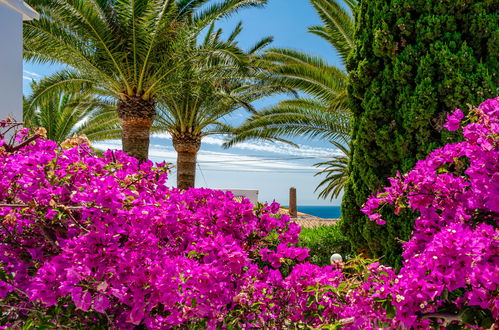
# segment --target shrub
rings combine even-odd
[[[102,158],[96,157],[86,145],[64,150],[56,147],[56,142],[36,138],[23,128],[16,137],[18,145],[10,145],[0,137],[0,215],[2,224],[0,228],[0,297],[3,306],[0,325],[16,328],[23,324],[35,324],[39,327],[116,327],[126,329],[140,324],[151,329],[203,323],[211,327],[222,323],[229,310],[234,308],[233,298],[244,288],[257,279],[265,281],[270,270],[279,269],[281,265],[302,260],[308,256],[306,249],[297,246],[300,228],[285,216],[277,216],[278,204],[266,205],[254,211],[250,201],[236,202],[231,194],[205,189],[178,190],[166,186],[168,168],[163,164],[141,163],[120,151],[107,151]]]
[[[300,235],[300,245],[309,249],[310,261],[311,263],[322,266],[330,264],[330,258],[333,253],[337,253],[341,254],[344,260],[351,258],[351,249],[349,241],[342,233],[338,225],[334,225],[332,226],[321,226],[313,228],[302,228]]]
[[[384,262],[400,267],[402,247],[399,242],[409,240],[416,215],[404,208],[396,218],[387,207],[382,211],[387,225],[377,226],[366,218],[359,210],[370,194],[388,184],[387,178],[399,172],[405,173],[434,149],[448,143],[449,133],[442,128],[446,113],[461,106],[465,112],[468,104],[476,105],[485,98],[494,97],[499,86],[498,58],[499,48],[499,22],[497,14],[497,2],[480,0],[456,1],[391,0],[383,1],[360,0],[356,17],[356,46],[348,62],[350,108],[353,114],[353,131],[349,181],[345,189],[342,208],[343,229],[356,250],[364,250],[374,257],[384,256]]]
[[[387,328],[391,329],[410,328],[424,329],[440,327],[485,329],[498,326],[499,312],[499,279],[496,275],[499,246],[499,98],[489,100],[471,112],[470,123],[462,129],[464,141],[450,144],[435,150],[424,160],[418,162],[412,171],[390,179],[390,185],[368,200],[362,210],[376,225],[386,225],[385,220],[379,210],[392,207],[395,217],[405,208],[417,214],[412,238],[403,244],[403,263],[399,272],[375,262],[370,265],[358,258],[346,265],[341,273],[329,267],[321,268],[298,264],[287,278],[276,277],[271,283],[259,283],[259,288],[264,288],[265,299],[259,289],[245,295],[252,306],[258,306],[253,314],[263,316],[287,315],[292,322],[306,321],[320,315],[322,323],[334,328],[360,329]],[[445,128],[456,132],[463,117],[462,111],[457,110],[448,117]]]
[[[488,328],[499,318],[499,298],[497,294],[499,287],[499,279],[497,273],[499,245],[499,98],[488,100],[470,113],[471,122],[462,129],[464,141],[450,144],[435,150],[424,160],[418,162],[411,172],[390,179],[390,186],[368,200],[362,211],[380,226],[386,223],[380,211],[384,207],[393,207],[395,215],[407,208],[418,214],[411,239],[403,244],[403,266],[397,276],[385,286],[382,296],[391,291],[390,301],[395,308],[395,319],[409,327],[428,328],[432,319],[440,319],[449,324],[455,322]],[[464,116],[460,109],[448,115],[445,127],[450,131],[457,131]]]

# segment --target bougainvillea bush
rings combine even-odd
[[[108,151],[100,159],[85,145],[69,149],[58,148],[54,142],[29,136],[29,131],[22,129],[17,136],[18,146],[4,145],[0,159],[1,242],[0,246],[2,321],[6,326],[15,326],[28,321],[58,326],[64,325],[86,327],[101,325],[113,325],[124,329],[139,325],[154,328],[205,322],[208,326],[223,323],[225,315],[234,303],[234,297],[255,278],[262,279],[267,275],[261,271],[265,265],[276,269],[292,260],[301,261],[308,256],[306,249],[294,246],[298,241],[299,227],[286,217],[275,216],[278,204],[266,205],[254,212],[250,201],[236,202],[231,194],[204,189],[193,189],[183,192],[166,186],[167,164],[141,163],[119,151]],[[44,320],[36,311],[43,311]]]
[[[448,115],[445,128],[451,131],[462,130],[463,141],[449,144],[432,152],[427,159],[418,162],[413,170],[390,180],[391,185],[367,201],[362,211],[379,224],[384,224],[380,211],[383,207],[391,207],[397,215],[403,208],[410,208],[418,214],[411,239],[403,244],[404,265],[395,279],[385,287],[385,292],[390,291],[397,319],[409,326],[427,327],[430,323],[428,317],[432,315],[448,321],[458,321],[486,326],[499,318],[499,230],[499,98],[488,100],[470,112],[468,124],[461,128],[464,113],[459,109]]]
[[[50,327],[139,329],[200,328],[279,328],[300,327],[360,329],[385,328],[422,328],[446,326],[490,327],[499,316],[498,271],[499,169],[499,99],[487,101],[472,113],[469,124],[462,128],[464,140],[434,151],[426,160],[420,161],[412,171],[391,180],[391,186],[369,200],[363,210],[374,221],[383,226],[379,208],[391,208],[397,213],[408,207],[418,214],[411,240],[403,243],[405,260],[402,269],[396,271],[379,263],[356,258],[348,263],[322,267],[306,262],[308,251],[297,246],[300,228],[278,213],[278,204],[252,206],[246,199],[238,203],[230,193],[203,189],[177,190],[166,185],[168,166],[164,164],[141,163],[119,151],[108,151],[98,158],[85,144],[63,148],[24,129],[19,130],[15,142],[0,141],[0,326],[6,328]],[[459,130],[462,113],[457,111],[450,115],[446,127],[451,130]]]

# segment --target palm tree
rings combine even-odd
[[[343,69],[330,65],[321,58],[300,51],[285,49],[270,49],[264,53],[261,65],[267,68],[268,72],[260,77],[290,89],[294,89],[308,95],[297,98],[283,101],[276,105],[257,112],[233,132],[224,146],[229,147],[239,142],[251,139],[275,140],[291,143],[288,138],[296,136],[325,139],[330,141],[344,154],[333,157],[333,161],[315,164],[327,167],[318,174],[327,174],[326,178],[318,186],[324,187],[319,196],[323,198],[337,196],[342,189],[347,177],[347,167],[339,164],[348,163],[349,152],[346,146],[349,139],[351,116],[347,106],[346,89],[347,73]],[[346,7],[340,5],[337,0],[309,0],[321,18],[323,25],[310,27],[308,31],[325,39],[336,49],[343,65],[354,45],[353,40],[354,21],[352,13],[357,3],[353,0],[344,0]]]
[[[247,51],[240,49],[235,40],[242,30],[240,22],[226,40],[221,40],[222,29],[215,30],[213,24],[209,29],[202,43],[195,46],[198,52],[204,52],[204,49],[220,49],[220,53],[215,53],[215,56],[207,57],[186,63],[182,69],[175,71],[174,76],[177,82],[174,89],[162,95],[159,101],[159,115],[156,121],[154,130],[169,133],[172,138],[173,145],[177,153],[177,186],[182,189],[186,189],[195,185],[196,163],[197,154],[201,145],[202,138],[208,135],[226,133],[231,127],[223,121],[225,117],[242,107],[252,111],[251,102],[259,98],[283,90],[270,84],[257,84],[251,78],[257,74],[259,69],[255,64],[259,57],[258,52],[265,47],[273,40],[269,37],[262,39]]]
[[[142,160],[147,159],[151,126],[155,118],[158,95],[172,86],[172,72],[199,54],[186,53],[185,49],[189,47],[199,32],[216,20],[245,7],[263,5],[267,0],[224,0],[220,1],[196,0],[28,0],[29,4],[41,13],[40,20],[24,22],[24,52],[26,60],[35,62],[62,63],[67,67],[44,80],[35,98],[52,97],[62,90],[74,92],[83,91],[103,97],[117,100],[117,113],[121,124],[123,151]]]
[[[31,95],[24,98],[23,120],[26,127],[34,128],[41,127],[45,129],[47,138],[60,144],[72,136],[91,133],[91,129],[95,129],[96,125],[104,129],[109,123],[109,121],[95,120],[87,120],[90,118],[98,118],[101,113],[109,112],[114,110],[116,104],[104,100],[98,99],[90,95],[80,94],[71,94],[63,93],[51,99],[33,99],[37,93],[38,83],[32,82],[31,89],[35,92]]]
[[[234,129],[224,121],[226,116],[240,108],[255,112],[250,103],[258,98],[285,91],[282,87],[266,82],[255,82],[253,78],[263,70],[257,66],[260,58],[259,51],[266,47],[273,39],[269,37],[263,38],[246,52],[237,46],[236,38],[242,30],[240,22],[225,41],[221,39],[222,29],[215,29],[213,23],[208,29],[202,42],[198,43],[194,41],[190,44],[191,50],[185,53],[206,54],[202,57],[193,57],[171,72],[171,88],[166,89],[157,95],[157,114],[151,131],[171,135],[174,148],[177,152],[177,187],[184,189],[195,186],[196,161],[203,137],[214,134],[223,134]],[[114,114],[108,111],[98,111],[88,122],[88,127],[84,129],[91,139],[100,140],[118,138],[121,131],[116,121],[112,124]],[[106,129],[95,128],[96,121],[106,123]]]

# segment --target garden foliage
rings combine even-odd
[[[137,327],[153,329],[194,328],[323,327],[352,329],[391,328],[424,328],[441,325],[468,325],[487,329],[499,316],[497,265],[499,234],[497,224],[499,216],[499,99],[487,101],[472,113],[471,122],[463,128],[464,141],[437,149],[408,173],[390,180],[391,185],[364,204],[363,212],[380,225],[386,224],[378,210],[392,204],[398,214],[405,208],[417,213],[413,237],[403,245],[405,262],[399,271],[357,258],[347,264],[323,267],[304,262],[308,250],[297,246],[300,228],[286,217],[277,214],[279,207],[275,203],[254,208],[246,199],[238,203],[230,193],[203,189],[178,190],[166,186],[167,166],[163,164],[141,163],[119,151],[108,151],[99,159],[85,145],[61,150],[54,142],[30,136],[28,130],[20,130],[15,145],[1,139],[0,168],[0,302],[2,309],[0,326],[8,328],[31,327],[110,328],[131,329]],[[446,127],[453,131],[459,128],[462,112],[450,114]]]
[[[418,214],[411,239],[403,244],[403,266],[395,279],[380,295],[390,294],[398,319],[405,324],[416,327],[426,328],[430,325],[424,315],[435,315],[438,311],[449,320],[458,319],[465,323],[480,325],[488,329],[494,320],[499,321],[499,279],[497,275],[499,258],[499,98],[488,100],[470,112],[470,122],[462,128],[463,141],[449,144],[430,153],[427,159],[417,162],[413,170],[403,176],[399,174],[390,180],[389,186],[368,200],[362,210],[371,220],[380,225],[387,224],[381,213],[382,208],[392,205],[396,217],[406,208]],[[464,115],[460,109],[447,116],[445,127],[448,131],[459,131]]]
[[[304,260],[308,250],[292,245],[298,242],[299,226],[290,222],[288,217],[277,217],[278,205],[273,204],[254,212],[250,201],[236,202],[230,193],[201,189],[191,189],[184,192],[165,186],[168,167],[164,164],[141,163],[120,151],[107,151],[102,158],[96,157],[86,145],[66,150],[56,148],[55,142],[37,139],[23,146],[29,132],[24,128],[17,136],[21,148],[6,146],[0,157],[0,214],[2,218],[0,254],[0,298],[13,309],[4,309],[2,323],[13,326],[27,320],[52,326],[90,327],[99,324],[113,324],[121,328],[131,328],[142,323],[151,329],[206,321],[209,326],[221,323],[239,293],[257,279],[265,282],[270,270],[264,272],[260,264],[276,268],[292,260]],[[44,311],[42,320],[36,310]],[[65,310],[69,315],[58,315]]]
[[[345,259],[351,257],[351,248],[349,240],[343,235],[338,225],[332,226],[321,226],[313,228],[302,228],[300,235],[300,245],[309,249],[310,261],[311,263],[319,265],[329,265],[331,256],[334,253],[339,253]]]
[[[468,104],[478,105],[481,100],[496,96],[499,85],[498,59],[499,47],[499,19],[497,13],[497,1],[485,0],[457,1],[401,0],[377,1],[361,0],[356,15],[356,46],[348,61],[350,106],[354,117],[349,181],[346,188],[342,207],[344,232],[351,239],[355,249],[364,251],[375,257],[385,256],[384,261],[400,267],[402,248],[400,242],[409,239],[413,225],[414,214],[403,210],[399,217],[393,217],[387,207],[384,215],[387,222],[382,228],[369,221],[359,210],[368,196],[388,183],[387,178],[395,175],[397,171],[404,173],[413,167],[417,160],[423,159],[430,151],[447,143],[449,134],[441,129],[447,112],[460,107],[466,112]]]

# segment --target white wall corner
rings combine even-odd
[[[22,120],[23,74],[23,29],[22,14],[8,6],[5,5],[4,0],[0,0],[0,45],[4,46],[0,53],[0,119],[5,119],[8,115],[18,121]]]
[[[21,14],[24,21],[25,20],[39,19],[39,14],[31,7],[23,1],[19,0],[0,0],[0,4],[2,4]]]

